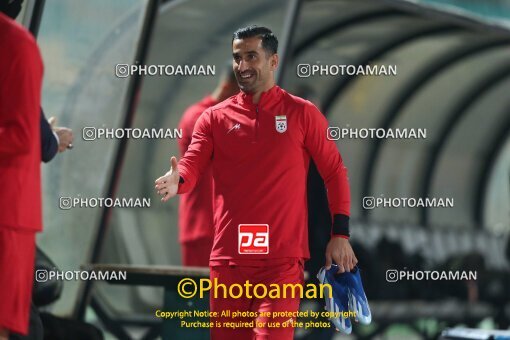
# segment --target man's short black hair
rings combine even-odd
[[[257,37],[261,38],[262,42],[262,47],[271,55],[276,54],[278,47],[278,41],[276,37],[271,30],[265,27],[255,25],[251,25],[243,28],[240,28],[233,33],[232,42],[237,39],[244,39],[248,38]]]
[[[20,12],[22,7],[22,4],[24,0],[0,0],[0,12],[1,12],[13,19],[17,19],[16,18]]]

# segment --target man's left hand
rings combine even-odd
[[[49,117],[48,121],[53,131],[57,134],[59,142],[58,151],[59,152],[63,152],[73,147],[74,135],[72,130],[66,127],[60,127],[56,126],[56,122],[57,122],[55,117]]]

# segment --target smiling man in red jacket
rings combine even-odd
[[[264,27],[250,26],[236,31],[232,37],[233,67],[241,92],[204,112],[196,123],[191,144],[179,163],[172,156],[170,171],[156,180],[156,188],[163,201],[193,189],[207,165],[212,164],[215,187],[214,215],[215,237],[210,259],[211,277],[228,286],[235,283],[243,285],[247,279],[252,284],[303,284],[303,262],[310,257],[308,246],[306,182],[310,159],[314,160],[327,188],[329,205],[334,222],[331,228],[332,236],[325,253],[327,268],[334,260],[342,271],[351,270],[357,261],[348,240],[349,236],[350,193],[347,172],[335,143],[327,139],[327,120],[311,102],[292,95],[275,85],[274,74],[278,65],[277,40],[271,31]],[[236,310],[258,312],[298,311],[300,297],[275,299],[232,299],[214,298],[211,293],[210,311]],[[268,328],[256,327],[252,329],[211,328],[211,339],[293,339],[293,327]],[[289,322],[289,317],[285,317],[274,321]]]
[[[7,53],[0,53],[0,222],[0,340],[8,339],[10,333],[27,334],[33,277],[35,241],[35,233],[42,230],[40,170],[41,155],[40,136],[40,102],[43,68],[42,61],[37,45],[31,35],[14,21],[2,13],[7,13],[15,16],[21,5],[21,1],[0,0],[0,50]]]

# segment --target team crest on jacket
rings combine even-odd
[[[282,116],[275,116],[275,123],[276,131],[280,133],[284,133],[287,129],[287,119],[285,115],[280,115]]]

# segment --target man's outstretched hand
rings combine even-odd
[[[327,246],[325,255],[326,259],[325,267],[329,270],[331,266],[333,261],[338,265],[339,269],[338,273],[341,273],[352,270],[358,261],[353,251],[348,239],[345,239],[341,237],[332,237]]]
[[[51,117],[47,120],[54,132],[58,137],[59,142],[58,151],[60,153],[73,148],[74,135],[72,130],[70,128],[57,126],[57,120],[55,117]]]
[[[177,160],[175,157],[171,157],[170,162],[170,170],[163,176],[158,178],[155,182],[155,188],[159,195],[163,196],[161,201],[165,202],[169,200],[169,199],[177,194],[179,182],[179,172]]]

